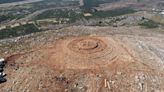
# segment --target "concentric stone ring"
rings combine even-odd
[[[43,53],[44,59],[46,63],[54,68],[63,69],[96,69],[99,67],[108,67],[108,65],[115,61],[118,61],[119,57],[118,49],[120,52],[122,49],[116,41],[111,38],[107,37],[95,37],[85,36],[83,37],[75,37],[64,39],[58,40],[54,45],[54,47],[52,47],[41,52]]]
[[[92,40],[83,40],[78,43],[77,44],[79,49],[82,50],[89,50],[94,49],[98,47],[98,43],[96,41]]]
[[[107,45],[102,41],[99,39],[94,38],[90,37],[91,38],[88,37],[86,38],[79,38],[72,41],[68,44],[68,48],[73,51],[80,53],[87,53],[85,54],[89,53],[93,53],[101,51],[105,49]]]

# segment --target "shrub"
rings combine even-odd
[[[159,23],[156,22],[152,20],[148,19],[146,19],[142,20],[139,24],[141,26],[148,28],[155,28],[159,27]]]

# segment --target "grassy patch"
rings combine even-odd
[[[122,15],[126,14],[135,13],[136,11],[130,8],[120,8],[122,9],[118,9],[107,11],[98,11],[93,13],[93,17],[102,18],[109,17],[113,17]]]
[[[16,37],[29,34],[42,31],[43,30],[39,30],[34,24],[25,24],[27,25],[22,25],[17,27],[4,29],[2,30],[0,30],[0,39],[8,38],[15,37]]]
[[[99,4],[108,3],[119,1],[120,0],[83,0],[84,4],[85,5],[81,7],[84,9],[91,9],[93,7],[97,7]]]
[[[155,28],[159,27],[159,25],[160,23],[154,21],[149,19],[146,19],[142,20],[139,24],[139,25],[144,27],[147,28]]]

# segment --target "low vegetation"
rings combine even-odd
[[[14,18],[14,16],[10,15],[0,15],[0,23],[4,21],[10,20]]]
[[[24,0],[0,0],[0,4],[7,3],[15,2],[20,1],[26,1]]]
[[[122,9],[118,9],[107,11],[98,11],[93,13],[93,16],[96,17],[104,18],[105,17],[112,17],[121,15],[128,14],[136,12],[136,11],[130,8],[120,8]]]
[[[83,0],[84,4],[85,5],[81,7],[85,9],[90,9],[99,5],[99,4],[108,3],[119,1],[120,0]]]
[[[147,28],[155,28],[159,27],[160,23],[154,21],[149,19],[143,19],[139,24],[139,25],[144,27]]]
[[[109,17],[113,17],[126,14],[132,13],[136,12],[136,11],[130,8],[121,8],[123,9],[118,9],[107,11],[94,11],[90,13],[92,15],[90,16],[86,16],[82,15],[85,13],[85,10],[82,10],[78,9],[80,10],[65,9],[60,9],[48,10],[40,14],[33,19],[36,20],[51,18],[55,18],[57,19],[64,18],[69,18],[70,22],[69,20],[70,23],[74,22],[79,19],[83,18],[87,19],[92,18],[102,18]]]
[[[12,28],[9,27],[0,31],[0,39],[2,39],[7,38],[16,37],[29,34],[42,31],[43,30],[39,30],[34,24],[25,24],[27,25],[23,25]]]
[[[48,10],[39,15],[34,18],[34,20],[38,20],[48,18],[55,18],[59,20],[61,18],[69,18],[70,22],[73,22],[78,19],[82,17],[82,13],[77,13],[76,11],[67,9],[62,10],[60,9],[56,9],[54,10]]]

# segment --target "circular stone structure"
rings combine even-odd
[[[99,52],[104,50],[107,46],[102,40],[94,38],[79,38],[77,39],[76,39],[72,41],[68,44],[68,48],[73,51],[80,53],[86,54],[90,53],[88,54]]]
[[[115,61],[119,61],[120,57],[121,59],[120,55],[126,55],[126,57],[129,56],[124,50],[113,38],[105,37],[92,37],[86,36],[88,37],[73,37],[71,38],[61,39],[56,42],[55,43],[53,47],[44,49],[40,52],[43,56],[44,57],[38,60],[44,60],[44,62],[53,67],[59,69],[95,69],[99,67],[108,67],[109,64]]]

